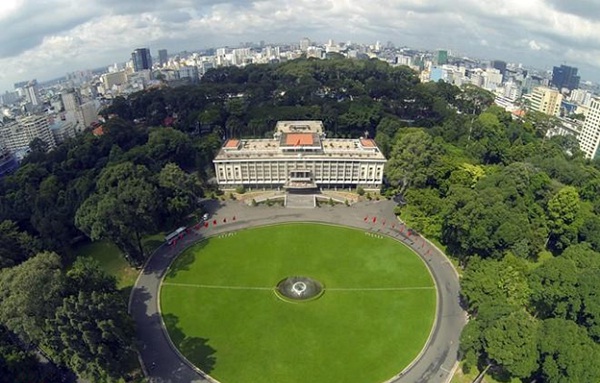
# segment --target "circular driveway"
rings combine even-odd
[[[436,284],[438,298],[435,324],[429,339],[422,352],[412,364],[388,381],[398,383],[449,382],[457,362],[459,337],[467,318],[459,303],[459,286],[458,275],[446,256],[420,236],[410,233],[407,228],[400,224],[393,213],[395,203],[391,201],[377,201],[358,203],[350,207],[341,205],[308,209],[292,209],[280,207],[248,206],[242,202],[232,201],[228,202],[206,201],[207,207],[211,214],[208,227],[192,231],[174,246],[161,246],[149,259],[137,280],[130,297],[130,311],[136,323],[138,347],[145,371],[152,382],[171,382],[175,383],[198,382],[208,382],[213,381],[184,359],[171,343],[162,324],[158,304],[160,283],[173,258],[187,247],[204,238],[217,234],[253,226],[284,222],[305,221],[323,222],[354,227],[391,236],[398,239],[415,251],[425,262],[429,268]]]

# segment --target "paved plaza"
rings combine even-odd
[[[285,207],[290,208],[314,208],[316,204],[315,197],[313,194],[287,194],[285,201]]]
[[[260,206],[252,207],[240,201],[211,201],[204,202],[211,216],[208,222],[193,229],[174,246],[163,245],[151,256],[133,288],[130,301],[130,310],[137,326],[138,349],[146,371],[152,382],[186,383],[191,382],[211,382],[197,369],[188,363],[171,344],[161,321],[159,310],[159,289],[161,280],[175,256],[189,246],[202,239],[249,227],[288,222],[320,222],[338,224],[362,229],[369,233],[390,236],[402,242],[414,250],[428,265],[437,286],[438,298],[435,324],[429,340],[419,357],[407,368],[389,381],[396,383],[444,383],[449,381],[457,362],[459,337],[467,318],[459,303],[459,282],[457,273],[445,255],[423,238],[400,223],[393,213],[395,203],[391,201],[377,201],[361,202],[350,206],[340,205],[315,208],[300,208],[294,209],[277,206]]]

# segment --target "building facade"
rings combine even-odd
[[[161,49],[159,50],[158,51],[159,61],[159,65],[162,67],[166,65],[168,62],[168,51],[165,49]]]
[[[579,88],[580,78],[577,74],[579,68],[562,65],[559,67],[553,67],[552,84],[559,89],[565,88],[571,90]]]
[[[560,109],[563,97],[561,93],[557,90],[545,87],[535,87],[531,95],[531,109],[550,115],[558,116],[560,113]]]
[[[279,121],[277,125],[272,139],[228,139],[214,160],[216,178],[220,189],[232,189],[238,187],[297,190],[332,188],[351,189],[361,187],[366,190],[379,190],[382,185],[384,167],[386,160],[373,139],[327,139],[321,121]]]
[[[56,147],[56,143],[49,127],[49,122],[47,117],[43,115],[33,115],[20,118],[13,122],[0,127],[0,140],[9,151],[14,152],[28,148],[30,143],[33,139],[38,138],[45,142],[50,149]]]
[[[136,73],[143,70],[152,70],[152,62],[150,50],[147,48],[139,48],[132,51],[132,56],[133,68]]]
[[[37,81],[38,80],[32,80],[24,88],[27,101],[33,105],[36,106],[40,104],[39,91],[39,87]]]
[[[583,124],[583,127],[579,136],[579,141],[580,149],[585,153],[586,157],[592,159],[597,157],[598,153],[598,147],[600,143],[600,98],[593,97],[591,100],[587,115]]]

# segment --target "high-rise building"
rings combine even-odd
[[[444,65],[448,63],[448,54],[446,50],[438,50],[437,53],[436,62],[437,60],[437,65]]]
[[[504,78],[507,66],[507,64],[505,61],[497,60],[493,60],[490,62],[490,66],[495,69],[499,70],[501,75],[503,76],[503,80]]]
[[[159,63],[161,67],[165,66],[168,62],[168,53],[166,49],[160,49],[158,52],[159,59]]]
[[[579,88],[580,78],[577,74],[579,68],[562,65],[559,67],[553,67],[552,84],[560,90],[564,88],[571,90]]]
[[[35,106],[39,105],[40,104],[39,95],[38,91],[39,91],[37,80],[31,80],[25,87],[25,95],[27,99],[28,102]]]
[[[311,42],[309,38],[305,37],[300,40],[300,49],[302,52],[306,52],[311,44]]]
[[[0,128],[0,140],[7,149],[13,152],[27,148],[33,139],[38,138],[45,142],[49,148],[54,148],[56,145],[54,137],[50,131],[48,118],[44,115],[33,115],[20,118],[13,122],[5,125]]]
[[[82,126],[85,128],[89,127],[93,123],[98,121],[98,115],[99,105],[97,101],[93,100],[94,101],[89,101],[80,105],[79,110],[81,117]]]
[[[65,111],[77,111],[81,103],[81,98],[75,89],[71,89],[62,93],[61,94],[62,103]]]
[[[579,142],[580,148],[585,154],[587,158],[596,158],[598,154],[598,147],[600,143],[600,99],[595,97],[591,99],[591,100],[587,115],[585,119],[581,133],[579,137]]]
[[[537,87],[533,89],[531,97],[531,105],[532,109],[546,114],[551,115],[557,116],[560,114],[560,110],[562,99],[562,94],[557,90],[545,87]]]
[[[109,91],[116,85],[122,85],[127,83],[127,73],[124,71],[117,71],[119,72],[106,73],[101,76],[101,80],[104,86],[105,91]]]
[[[133,67],[135,72],[152,69],[152,61],[150,51],[148,48],[138,48],[133,51],[131,57],[132,57]]]

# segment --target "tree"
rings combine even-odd
[[[192,146],[192,142],[186,134],[172,128],[159,127],[151,130],[148,138],[148,142],[143,146],[147,154],[156,164],[156,171],[169,162],[174,162],[183,167],[188,167],[194,164],[195,157],[195,153]]]
[[[562,250],[572,243],[576,241],[577,229],[574,224],[580,210],[580,204],[579,195],[575,187],[571,186],[566,186],[561,189],[553,196],[549,199],[547,208],[550,231],[549,245],[556,250]]]
[[[484,112],[477,118],[473,124],[472,135],[474,142],[472,150],[477,153],[482,162],[489,164],[501,163],[505,161],[510,145],[510,143],[506,135],[506,128],[500,122],[497,116],[491,113]]]
[[[48,320],[50,330],[44,345],[51,350],[53,355],[63,362],[80,376],[93,381],[115,381],[125,376],[128,369],[128,364],[132,356],[133,332],[133,323],[127,312],[127,305],[122,295],[115,290],[113,281],[113,291],[107,292],[82,290],[64,298],[61,305],[57,309],[53,318]]]
[[[488,364],[489,360],[486,349],[486,342],[484,336],[485,330],[491,327],[496,321],[509,315],[515,311],[515,307],[507,305],[502,302],[497,302],[491,303],[487,302],[482,304],[476,316],[470,320],[464,328],[461,334],[459,348],[465,362],[465,371],[482,364]]]
[[[462,112],[475,115],[479,114],[494,102],[495,96],[490,92],[477,86],[470,84],[466,84],[461,87],[461,93],[456,96],[456,103],[458,107]]]
[[[0,222],[0,269],[7,267],[16,266],[32,256],[39,248],[36,239],[26,232],[19,231],[19,230],[15,222],[8,220]]]
[[[588,243],[580,243],[582,244],[573,245],[566,249],[560,257],[570,260],[574,263],[578,271],[577,282],[577,297],[581,303],[579,312],[574,316],[578,324],[588,329],[589,334],[596,342],[600,343],[600,295],[597,294],[597,290],[600,283],[600,253],[593,251]]]
[[[48,143],[47,143],[43,140],[40,138],[36,137],[28,145],[32,152],[33,153],[43,153],[47,152],[48,148]]]
[[[486,351],[489,357],[496,365],[500,366],[512,376],[524,379],[530,377],[539,367],[538,339],[539,331],[539,322],[530,315],[524,310],[519,310],[497,320],[489,327],[483,330],[483,335]]]
[[[410,221],[413,228],[419,232],[435,238],[440,238],[441,234],[441,217],[440,213],[443,206],[438,190],[430,188],[422,189],[409,189],[405,194],[406,205],[402,207],[401,212],[403,219]]]
[[[16,336],[9,331],[4,326],[0,325],[0,375],[3,381],[15,383],[25,383],[51,381],[44,375],[41,367],[33,353],[25,351],[21,348],[16,340]]]
[[[40,342],[44,337],[46,326],[46,320],[53,316],[56,308],[59,304],[63,288],[63,279],[60,260],[58,254],[45,252],[39,254],[12,268],[5,269],[0,272],[0,322],[23,339],[30,341]]]
[[[530,290],[527,279],[527,268],[523,260],[521,260],[511,255],[507,255],[502,261],[492,260],[486,260],[476,257],[470,260],[468,265],[461,280],[461,294],[466,301],[470,312],[477,312],[482,305],[503,304],[509,305],[515,307],[522,307],[528,302],[529,298]]]
[[[153,182],[147,169],[143,166],[126,162],[108,167],[100,174],[97,184],[97,191],[84,202],[77,211],[75,219],[76,225],[92,239],[109,238],[122,250],[129,255],[128,260],[134,264],[139,264],[145,259],[141,240],[143,235],[152,231],[155,227],[155,219],[158,207],[157,189]]]
[[[565,383],[596,382],[600,381],[600,365],[591,361],[600,361],[600,346],[592,341],[587,335],[585,330],[571,321],[557,318],[544,320],[540,329],[539,342],[539,348],[541,356],[541,374],[544,381],[551,383]]]
[[[168,222],[173,223],[181,219],[191,212],[196,204],[196,200],[200,193],[200,189],[195,176],[186,173],[174,163],[168,163],[162,169],[158,175],[158,182],[162,198],[163,204],[166,208],[166,213],[168,213]]]
[[[386,175],[391,185],[396,188],[401,193],[411,186],[422,187],[426,186],[432,174],[432,168],[443,152],[443,148],[427,133],[422,130],[415,129],[411,129],[399,135],[396,139],[393,145],[390,157],[386,166]]]
[[[548,260],[532,272],[529,278],[529,284],[531,288],[531,299],[534,310],[540,317],[545,318],[557,317],[567,319],[575,319],[581,307],[581,303],[577,293],[578,271],[575,264],[572,260],[560,256]]]

